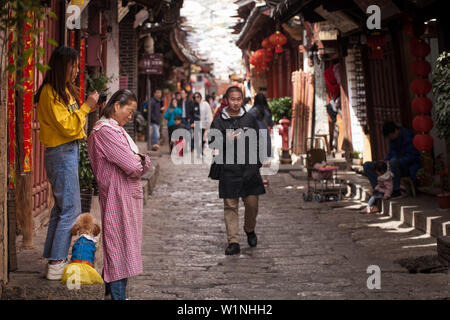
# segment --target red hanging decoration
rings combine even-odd
[[[413,143],[417,150],[422,151],[427,151],[432,149],[433,145],[433,137],[427,134],[418,134],[414,137],[413,142]]]
[[[24,117],[24,157],[23,172],[32,172],[32,153],[33,149],[32,140],[32,123],[34,78],[34,60],[33,58],[34,54],[31,54],[25,62],[24,73],[25,78],[24,83],[23,111]],[[24,45],[25,43],[24,51],[30,50],[34,51],[33,42],[31,35],[32,24],[26,21],[24,28]],[[27,16],[31,22],[33,20],[33,16],[32,12],[27,12]]]
[[[286,36],[280,32],[278,31],[277,31],[269,37],[269,40],[275,49],[276,54],[277,53],[281,53],[283,51],[282,48],[283,45],[286,44],[287,40]]]
[[[84,77],[85,61],[85,38],[82,37],[80,40],[80,105],[83,104],[84,100],[84,91],[85,87],[84,83],[85,81]]]
[[[425,60],[417,60],[411,63],[411,70],[413,74],[420,77],[425,76],[427,76],[431,71],[431,65]]]
[[[410,87],[411,87],[412,92],[413,92],[418,95],[427,95],[431,90],[432,86],[429,80],[427,79],[421,78],[417,78],[412,82]]]
[[[258,60],[259,64],[262,68],[264,71],[267,67],[267,59],[266,50],[264,49],[260,49],[256,51],[254,55],[257,62]]]
[[[8,149],[9,153],[8,164],[8,186],[11,190],[15,188],[15,156],[16,152],[15,143],[16,138],[15,125],[16,120],[15,113],[15,76],[14,72],[8,72],[8,89],[7,96],[8,118]],[[8,51],[12,53],[12,45],[14,34],[12,30],[9,32],[8,45]],[[14,54],[10,53],[8,56],[8,65],[15,65]],[[11,18],[11,12],[10,15]]]
[[[272,50],[266,49],[266,56],[267,62],[271,62],[273,59],[273,54]]]
[[[425,42],[413,38],[410,43],[411,47],[411,52],[413,55],[414,56],[418,58],[423,58],[430,54],[431,50],[430,46]]]
[[[431,117],[427,115],[417,115],[413,120],[412,124],[414,129],[419,132],[429,132],[433,127],[433,121]]]
[[[269,50],[271,50],[273,47],[272,43],[270,42],[269,38],[265,38],[267,39],[264,39],[261,43],[262,48]]]
[[[415,112],[421,114],[419,113],[423,113],[425,114],[430,112],[432,108],[432,102],[429,98],[425,97],[417,97],[413,99],[412,103],[412,107]]]

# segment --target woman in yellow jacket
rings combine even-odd
[[[47,280],[60,280],[64,269],[67,264],[67,258],[71,240],[71,230],[72,226],[81,212],[81,206],[78,173],[79,147],[78,141],[86,137],[84,129],[87,114],[97,109],[98,93],[94,91],[85,102],[79,107],[79,90],[76,86],[75,82],[79,69],[79,56],[77,51],[68,47],[62,46],[55,49],[52,54],[49,63],[51,69],[47,71],[41,86],[36,93],[35,100],[38,104],[38,119],[40,123],[39,141],[45,146],[44,163],[48,179],[51,184],[55,202],[50,218],[43,256],[48,259]]]

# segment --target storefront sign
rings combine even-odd
[[[163,75],[163,54],[159,53],[155,53],[153,54],[143,54],[139,62],[139,73],[144,74],[148,74]]]

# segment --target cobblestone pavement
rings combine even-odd
[[[269,177],[270,184],[265,195],[260,197],[260,211],[257,225],[258,247],[249,249],[243,229],[243,203],[240,203],[241,252],[240,256],[225,256],[226,238],[223,214],[223,201],[218,198],[218,183],[207,178],[208,165],[173,165],[167,154],[160,159],[160,177],[156,188],[144,210],[143,253],[144,273],[130,280],[129,299],[362,299],[449,299],[449,277],[446,273],[412,274],[393,261],[402,257],[436,255],[436,240],[410,228],[405,228],[388,217],[376,215],[360,215],[355,209],[358,205],[347,201],[323,203],[303,202],[300,193],[307,180],[296,180],[287,173],[280,173]],[[372,274],[367,272],[369,265],[378,265],[381,271],[381,289],[368,290],[367,281]]]

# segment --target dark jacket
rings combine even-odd
[[[421,156],[419,151],[413,146],[414,133],[406,128],[400,128],[400,132],[399,137],[395,140],[389,140],[389,149],[388,154],[385,159],[385,161],[389,161],[395,159],[399,161],[402,166],[408,168],[411,178],[414,182],[417,179],[416,174],[421,166]]]
[[[258,195],[266,193],[259,169],[262,165],[258,158],[259,151],[258,148],[259,143],[256,143],[256,163],[251,163],[250,152],[254,153],[255,149],[250,146],[247,138],[242,137],[238,139],[246,139],[245,148],[245,160],[243,164],[238,164],[238,156],[237,149],[238,145],[237,141],[233,141],[234,155],[233,163],[226,163],[227,150],[226,145],[226,129],[241,129],[245,131],[249,129],[258,130],[258,125],[254,117],[241,108],[241,114],[236,117],[230,117],[225,108],[221,113],[211,124],[211,129],[209,133],[213,134],[213,128],[218,130],[222,133],[223,145],[222,150],[218,150],[224,154],[218,154],[218,158],[222,157],[223,161],[222,168],[219,179],[219,198],[236,198],[245,197],[249,195]],[[210,135],[210,144],[214,142],[214,138]]]
[[[194,101],[190,100],[191,99],[186,99],[185,105],[186,119],[186,120],[190,122],[192,118],[192,113]],[[182,111],[183,105],[183,101],[181,98],[178,102],[178,107],[182,108],[181,109]]]
[[[272,149],[270,134],[270,130],[269,132],[268,127],[273,127],[274,123],[272,117],[272,115],[270,111],[266,109],[264,111],[264,115],[261,114],[256,106],[253,106],[249,111],[249,113],[255,117],[257,121],[260,130],[267,130],[267,156],[270,157],[272,152],[271,147]]]
[[[195,102],[193,102],[192,106],[191,104],[190,117],[190,122],[191,124],[195,122],[196,121],[200,121],[201,118],[200,113],[200,107],[199,103]]]
[[[151,99],[151,123],[154,123],[159,125],[161,121],[161,116],[162,112],[161,109],[162,105],[162,101],[157,99],[153,97]]]

